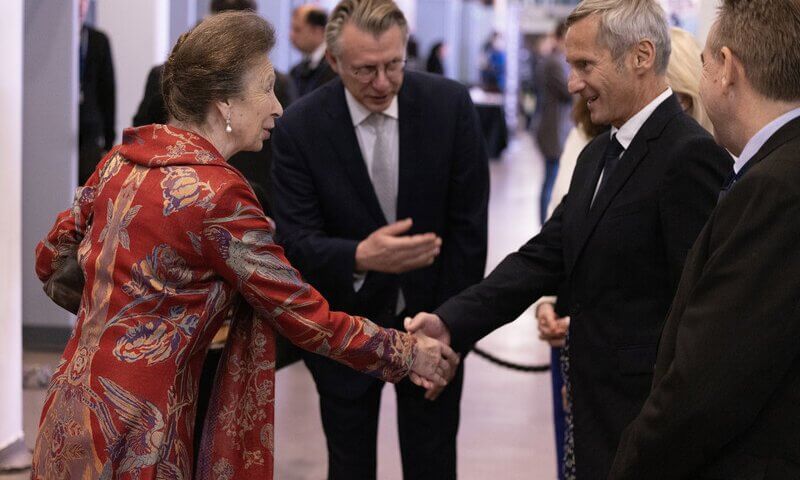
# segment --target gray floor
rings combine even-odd
[[[549,394],[549,374],[521,373],[497,367],[472,354],[467,360],[458,453],[459,478],[463,480],[482,480],[494,478],[506,480],[548,480],[556,478],[551,405]],[[489,268],[493,267],[509,252],[514,250],[538,230],[538,197],[543,170],[540,156],[527,135],[520,135],[512,143],[501,162],[492,162],[492,188],[490,212]],[[278,372],[276,383],[276,480],[323,480],[326,473],[327,455],[319,417],[317,396],[309,373],[300,363]],[[549,350],[537,337],[532,314],[529,310],[517,321],[495,332],[480,342],[481,347],[504,358],[523,363],[543,363],[549,360]],[[378,479],[385,480],[401,479],[393,390],[386,388],[383,400],[379,437]],[[43,400],[43,390],[24,390],[24,424],[27,444],[32,448]],[[56,363],[57,355],[28,352],[24,353],[24,365]],[[0,480],[28,479],[29,473],[0,476]]]

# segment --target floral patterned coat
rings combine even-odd
[[[409,371],[416,349],[413,336],[379,327],[365,319],[329,311],[327,302],[289,265],[281,248],[273,242],[273,228],[243,177],[227,164],[211,144],[195,134],[162,124],[125,130],[123,144],[111,150],[84,187],[78,189],[72,208],[60,214],[52,230],[37,248],[36,272],[44,282],[70,257],[76,255],[85,279],[77,323],[49,387],[34,451],[33,479],[190,479],[193,473],[192,435],[200,370],[211,338],[227,318],[231,320],[231,332],[218,372],[202,440],[197,479],[272,478],[273,466],[275,331],[281,332],[299,346],[336,359],[352,367],[388,381],[397,381]]]

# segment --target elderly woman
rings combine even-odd
[[[239,150],[259,150],[282,110],[273,93],[274,73],[267,55],[275,40],[270,24],[253,13],[232,12],[211,17],[180,38],[164,67],[163,89],[171,123],[126,130],[123,142],[109,153],[37,249],[37,274],[47,282],[76,256],[85,279],[77,323],[49,387],[34,453],[33,479],[76,478],[192,479],[192,437],[199,373],[207,347],[220,325],[230,318],[231,330],[205,424],[197,478],[272,478],[275,331],[279,331],[301,347],[328,356],[386,381],[397,381],[411,372],[413,381],[428,388],[445,382],[457,360],[452,350],[431,339],[380,328],[368,320],[329,310],[326,302],[288,263],[281,248],[273,243],[273,229],[243,177],[225,161]]]

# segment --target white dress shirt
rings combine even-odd
[[[355,130],[361,153],[371,180],[372,180],[373,153],[377,134],[372,124],[366,121],[372,113],[365,107],[345,88],[346,101]],[[387,109],[382,112],[386,117],[383,123],[383,134],[388,142],[392,165],[396,168],[394,177],[399,179],[399,113],[397,96],[395,96]],[[356,273],[354,277],[354,290],[359,291],[365,281],[366,275]],[[401,289],[398,296],[398,302],[395,313],[401,312],[405,307],[404,297]]]
[[[796,118],[800,117],[800,108],[796,108],[778,117],[767,124],[748,141],[740,155],[736,160],[733,167],[734,171],[737,175],[743,167],[779,129],[792,120]]]
[[[347,89],[345,89],[346,102],[352,119],[361,153],[372,181],[373,152],[376,139],[376,133],[371,123],[366,121],[371,114],[369,110],[357,101]],[[386,117],[383,126],[384,130],[383,134],[388,141],[390,154],[392,158],[392,163],[399,171],[399,128],[398,105],[397,96],[383,113]],[[396,174],[394,178],[400,178]]]
[[[624,149],[622,155],[629,147],[637,133],[657,108],[673,94],[672,88],[667,87],[667,89],[634,115],[618,129],[612,126],[609,135],[613,138],[616,134],[616,139]],[[605,174],[605,167],[596,185],[594,195],[596,196],[600,185]]]

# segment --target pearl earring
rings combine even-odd
[[[231,133],[232,132],[231,119],[231,115],[229,110],[226,121],[226,126],[225,130],[227,133]]]

